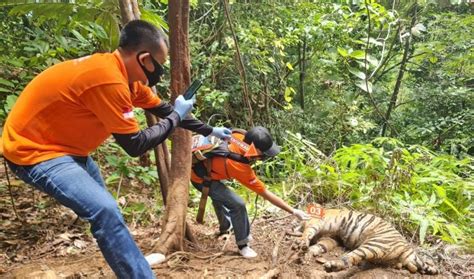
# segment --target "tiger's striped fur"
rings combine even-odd
[[[308,254],[315,256],[325,253],[337,246],[336,239],[340,239],[344,246],[353,250],[338,259],[340,260],[329,261],[324,264],[325,269],[332,271],[345,269],[364,261],[394,265],[399,268],[405,267],[412,273],[416,272],[432,274],[439,273],[433,262],[426,262],[421,259],[402,235],[390,224],[379,217],[370,214],[357,212],[348,210],[332,209],[325,209],[323,218],[313,218],[305,222],[304,229],[300,244],[304,248],[309,248]]]

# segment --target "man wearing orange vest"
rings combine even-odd
[[[42,72],[31,81],[21,94],[6,121],[2,134],[4,156],[13,172],[21,179],[53,197],[66,207],[70,208],[79,216],[90,222],[92,233],[109,265],[119,278],[155,278],[151,268],[134,241],[124,221],[116,202],[107,189],[98,167],[89,154],[111,135],[130,156],[138,156],[164,141],[177,126],[206,135],[214,135],[221,138],[229,138],[230,130],[223,128],[214,128],[188,116],[195,100],[186,100],[180,95],[173,106],[161,101],[149,88],[159,82],[163,73],[163,67],[168,55],[168,41],[165,34],[145,21],[136,20],[127,24],[121,31],[119,47],[114,53],[97,54],[56,64]],[[162,118],[160,122],[141,131],[134,116],[133,107],[142,108]]]
[[[191,178],[193,186],[202,191],[203,187],[209,187],[209,197],[211,198],[220,226],[220,234],[224,234],[233,228],[235,236],[236,243],[239,249],[239,253],[246,258],[252,258],[258,255],[248,244],[250,239],[250,225],[246,209],[245,202],[237,194],[222,183],[222,180],[231,179],[235,179],[274,205],[292,214],[301,220],[306,220],[310,218],[305,212],[293,208],[280,198],[267,189],[264,184],[256,175],[251,166],[251,164],[257,160],[264,160],[276,156],[280,151],[280,147],[275,144],[268,130],[260,125],[251,129],[244,134],[237,132],[232,132],[232,137],[236,138],[238,141],[231,141],[227,147],[230,154],[225,156],[216,155],[194,165]],[[244,159],[238,159],[239,155],[242,156],[247,152],[238,144],[239,139],[248,145],[254,145],[259,155]]]

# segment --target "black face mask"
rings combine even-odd
[[[139,64],[144,72],[148,80],[148,86],[151,87],[157,84],[161,80],[161,76],[164,74],[164,70],[162,66],[150,55],[154,68],[153,72],[148,71],[146,67],[140,63],[139,56],[140,55],[144,53],[146,53],[146,51],[142,51],[137,54],[137,60]]]

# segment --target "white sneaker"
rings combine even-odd
[[[248,246],[246,246],[238,251],[244,258],[253,258],[257,256],[257,253],[252,249]]]
[[[165,261],[166,258],[165,255],[164,255],[160,253],[153,253],[145,257],[146,260],[150,266],[154,265],[159,264]]]

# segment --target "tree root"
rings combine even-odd
[[[260,277],[260,279],[270,279],[275,277],[280,273],[280,269],[279,268],[275,268],[270,270]]]

